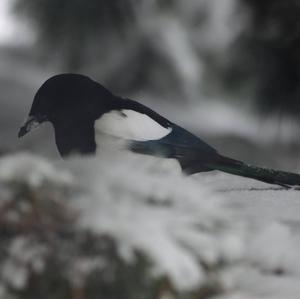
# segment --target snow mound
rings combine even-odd
[[[82,214],[81,225],[101,234],[107,234],[114,237],[117,242],[120,255],[128,261],[134,260],[135,252],[140,251],[148,257],[152,263],[152,275],[157,276],[168,276],[177,289],[192,289],[206,282],[208,277],[205,268],[215,267],[221,263],[230,263],[239,259],[243,250],[243,244],[241,238],[241,230],[236,228],[236,223],[233,222],[229,212],[221,203],[219,197],[200,183],[178,173],[178,165],[172,162],[154,159],[128,153],[122,153],[112,155],[103,153],[101,157],[84,159],[72,159],[69,163],[72,169],[81,169],[77,176],[81,183],[81,189],[90,191],[87,197],[85,193],[77,203]]]
[[[139,295],[149,291],[157,281],[166,281],[170,292],[175,290],[173,298],[179,298],[190,291],[209,289],[206,299],[218,294],[220,298],[262,298],[295,299],[300,292],[299,282],[300,276],[300,247],[299,191],[293,190],[288,191],[256,181],[218,173],[204,174],[188,177],[181,174],[178,164],[171,160],[156,159],[128,153],[104,152],[96,157],[74,157],[65,161],[50,161],[27,154],[10,155],[0,159],[0,225],[1,229],[0,256],[0,298],[7,298],[11,289],[21,292],[28,287],[33,275],[42,279],[41,287],[51,279],[67,280],[71,286],[84,287],[93,272],[97,277],[94,292],[103,286],[105,290],[124,292],[123,286],[135,282],[126,290],[133,290],[125,299],[136,294],[137,286],[142,285]],[[51,272],[55,264],[55,275]]]
[[[24,154],[12,155],[7,156],[0,159],[0,181],[6,183],[11,182],[18,183],[22,183],[28,185],[33,188],[37,188],[43,186],[41,185],[49,183],[58,184],[69,184],[72,180],[72,176],[68,172],[64,171],[59,171],[49,162],[42,158],[37,157],[27,153],[22,153]]]

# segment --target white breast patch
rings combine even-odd
[[[99,119],[95,121],[95,134],[104,135],[115,137],[127,140],[144,141],[152,140],[156,140],[160,139],[169,134],[172,130],[172,128],[166,128],[162,126],[154,120],[145,114],[140,113],[135,111],[125,109],[127,110],[116,110],[103,114]]]

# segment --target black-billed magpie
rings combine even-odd
[[[212,147],[194,135],[145,106],[135,101],[116,96],[100,84],[86,76],[78,74],[59,74],[48,79],[37,91],[27,120],[20,129],[18,137],[22,137],[32,129],[45,121],[49,121],[54,126],[56,143],[58,150],[63,158],[73,153],[88,154],[93,154],[105,147],[125,148],[137,153],[176,159],[185,173],[190,174],[206,171],[218,170],[232,174],[259,180],[267,183],[280,185],[285,187],[300,186],[300,175],[286,172],[251,166],[239,161],[221,155]]]

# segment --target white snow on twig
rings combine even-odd
[[[90,157],[86,158],[75,157],[67,161],[58,161],[52,162],[27,154],[12,155],[0,159],[0,190],[2,195],[6,193],[7,183],[17,182],[34,188],[49,183],[54,187],[66,184],[74,191],[69,194],[74,200],[69,202],[79,213],[79,227],[86,228],[100,235],[109,235],[117,244],[119,255],[128,263],[134,263],[137,251],[145,256],[152,265],[148,273],[154,277],[168,277],[175,288],[179,290],[194,289],[216,277],[222,282],[226,294],[218,298],[238,298],[242,299],[255,298],[297,298],[300,291],[298,282],[300,278],[299,227],[299,192],[275,189],[265,184],[230,175],[202,174],[192,177],[186,177],[181,174],[177,163],[171,160],[151,159],[144,156],[113,152],[102,154],[95,158]],[[44,252],[30,247],[27,239],[17,239],[10,246],[10,259],[1,265],[1,277],[16,287],[22,287],[26,281],[26,273],[21,265],[25,265]],[[94,266],[92,262],[83,260],[77,265],[83,274]],[[0,284],[0,292],[4,289],[3,280]],[[10,195],[1,197],[2,201]]]

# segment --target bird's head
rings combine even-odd
[[[42,123],[47,121],[51,122],[54,126],[59,122],[63,123],[70,118],[74,119],[82,117],[94,117],[93,113],[101,110],[101,107],[94,109],[99,105],[103,106],[108,105],[104,102],[111,99],[112,95],[109,91],[96,82],[86,76],[78,74],[59,74],[48,79],[38,90],[35,96],[27,119],[19,131],[18,136],[21,137],[40,125]],[[101,101],[99,101],[99,97],[101,97]]]

